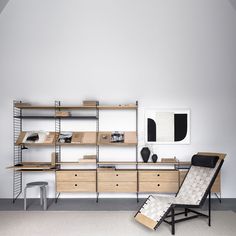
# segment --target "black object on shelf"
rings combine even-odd
[[[21,150],[27,150],[29,148],[24,145],[22,145],[21,148]]]
[[[147,163],[149,159],[151,151],[150,153],[150,151],[148,147],[143,147],[140,153],[141,153],[142,158],[145,163]]]
[[[153,163],[156,163],[158,158],[157,154],[153,154],[151,158],[152,158]]]
[[[26,141],[34,142],[39,140],[39,136],[38,133],[34,133],[30,134],[27,138]]]

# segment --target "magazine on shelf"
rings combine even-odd
[[[120,132],[117,131],[113,132],[111,134],[111,142],[114,143],[124,143],[124,132]]]
[[[61,132],[59,136],[58,141],[60,143],[71,143],[72,137],[72,132]]]
[[[24,138],[22,142],[25,143],[43,143],[45,140],[47,136],[48,134],[49,136],[49,132],[41,131],[27,131]]]

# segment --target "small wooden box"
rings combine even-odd
[[[70,116],[70,112],[66,111],[56,111],[56,117],[69,117]]]
[[[85,100],[84,102],[83,100],[83,105],[86,106],[96,106],[97,105],[97,101],[93,101]]]

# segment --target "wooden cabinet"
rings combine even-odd
[[[84,170],[74,170],[76,171],[68,170],[61,170],[56,172],[56,186],[57,192],[96,192],[96,171]]]
[[[137,192],[137,171],[133,170],[128,171],[126,170],[119,170],[115,171],[98,171],[98,192]]]
[[[136,192],[145,193],[176,193],[181,185],[188,171],[186,170],[142,170],[125,170],[103,171],[97,171],[97,191],[96,188],[96,170],[61,170],[56,172],[56,186],[57,192],[118,192],[123,192],[132,193]],[[212,192],[220,192],[220,175],[219,173],[212,188]],[[137,180],[138,182],[138,190],[137,187]]]
[[[178,191],[179,187],[179,172],[174,170],[166,171],[158,171],[140,170],[139,173],[139,192],[151,192],[170,193],[174,193]]]

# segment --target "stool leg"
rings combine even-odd
[[[46,189],[46,185],[43,189],[44,195],[43,194],[44,199],[43,197],[44,201],[44,205],[43,203],[44,210],[47,210],[47,198]]]
[[[40,187],[40,204],[42,207],[43,203],[43,187]]]
[[[24,208],[25,212],[27,208],[27,198],[26,200],[27,196],[27,187],[25,187],[24,192]]]

